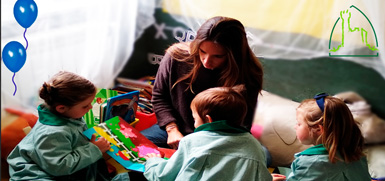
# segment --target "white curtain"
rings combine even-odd
[[[273,0],[269,1],[263,0],[242,0],[238,1],[222,0],[164,0],[163,7],[177,20],[184,23],[195,32],[206,19],[215,16],[226,16],[235,18],[241,21],[247,29],[249,43],[252,47],[254,52],[257,56],[273,59],[286,59],[290,60],[307,59],[318,57],[328,57],[330,52],[329,43],[331,39],[331,48],[341,44],[342,35],[341,24],[342,20],[336,21],[340,16],[340,12],[348,10],[351,14],[350,25],[353,30],[356,27],[362,28],[366,30],[368,34],[367,39],[370,46],[374,46],[379,50],[371,51],[361,42],[360,30],[355,32],[355,39],[346,37],[350,33],[345,33],[345,48],[341,48],[342,55],[349,55],[347,56],[336,57],[341,60],[352,61],[360,64],[364,66],[372,68],[378,72],[385,78],[385,18],[384,13],[385,5],[385,1],[381,0],[351,0],[347,1],[325,0],[321,1],[313,0]],[[378,56],[367,57],[358,55],[375,54],[379,52]],[[333,36],[330,36],[334,26]]]
[[[379,0],[359,0],[343,1],[327,0],[323,1],[309,0],[294,0],[290,1],[282,0],[265,1],[261,0],[242,0],[238,1],[220,0],[114,0],[108,1],[98,0],[35,0],[38,8],[38,15],[36,21],[27,29],[26,36],[28,44],[26,64],[16,73],[15,80],[17,91],[13,97],[15,87],[12,81],[13,73],[5,67],[2,60],[1,65],[1,107],[28,108],[34,110],[39,103],[38,90],[42,83],[60,70],[68,70],[79,74],[91,80],[99,87],[110,87],[132,53],[134,43],[144,30],[154,22],[154,8],[160,6],[177,20],[185,24],[194,31],[207,19],[216,15],[228,16],[238,19],[246,26],[250,44],[257,56],[273,59],[285,59],[294,60],[328,56],[329,52],[329,42],[333,27],[342,10],[349,9],[354,17],[354,9],[350,8],[352,4],[361,10],[370,21],[372,26],[375,30],[376,38],[373,32],[368,31],[368,41],[373,45],[377,39],[379,57],[340,57],[341,60],[353,61],[376,70],[385,78],[385,20],[384,15],[385,1]],[[16,0],[1,0],[1,49],[10,41],[17,41],[26,46],[23,34],[25,29],[18,24],[13,15],[13,8]],[[351,21],[353,27],[362,25],[366,30],[371,30],[371,26],[366,22],[362,22],[362,16],[360,20]],[[333,45],[341,44],[341,36],[335,29],[336,35],[331,38]],[[354,54],[363,49],[359,45],[345,53]]]
[[[108,88],[113,85],[113,81],[122,69],[132,53],[136,38],[140,36],[144,29],[154,21],[153,14],[155,6],[155,1],[124,0],[34,0],[38,8],[38,15],[35,22],[28,28],[25,35],[28,43],[26,64],[17,72],[14,80],[17,87],[17,92],[12,81],[13,72],[9,71],[2,61],[1,66],[1,107],[35,110],[40,101],[38,95],[38,90],[44,81],[48,80],[51,76],[61,70],[65,70],[77,73],[89,79],[101,88]],[[23,36],[25,29],[17,23],[13,14],[13,10],[16,0],[1,0],[1,49],[10,41],[17,41],[26,47],[26,42]]]

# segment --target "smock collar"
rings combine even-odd
[[[82,118],[76,119],[63,117],[55,114],[50,111],[49,109],[42,104],[38,106],[38,108],[39,122],[46,125],[59,126],[65,125],[71,122],[80,125],[82,122]]]
[[[250,132],[245,129],[246,128],[239,127],[235,127],[228,125],[226,120],[223,120],[219,121],[215,121],[211,123],[206,123],[198,127],[194,130],[194,132],[205,131],[217,131],[229,133],[243,133]]]
[[[307,149],[299,153],[299,155],[321,155],[328,154],[328,152],[324,146],[323,144],[319,144],[319,145],[314,146]]]

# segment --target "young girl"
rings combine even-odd
[[[240,92],[243,86],[237,86],[233,88],[225,87],[210,88],[198,94],[193,100],[191,104],[192,115],[194,119],[195,132],[182,138],[178,149],[169,160],[159,159],[160,155],[151,154],[147,155],[147,161],[145,165],[145,177],[149,180],[265,180],[271,180],[272,177],[266,167],[264,153],[260,144],[242,125],[247,111],[247,104]]]
[[[103,138],[96,140],[92,137],[91,142],[81,133],[87,128],[83,120],[82,116],[89,111],[92,107],[91,103],[94,98],[96,93],[96,89],[93,83],[84,78],[69,72],[61,71],[52,77],[49,81],[44,83],[40,89],[40,97],[46,102],[38,107],[39,120],[31,131],[14,149],[9,155],[7,160],[10,166],[10,172],[11,180],[109,180],[107,169],[102,154],[110,148],[110,144]]]
[[[314,146],[307,149],[302,152],[295,154],[295,159],[290,167],[292,171],[286,180],[358,180],[362,181],[366,180],[371,181],[366,158],[363,152],[363,138],[359,129],[349,109],[343,101],[323,93],[316,96],[312,99],[304,100],[297,109],[297,119],[296,132],[298,140],[303,144],[308,145],[313,144]]]

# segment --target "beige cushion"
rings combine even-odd
[[[298,107],[299,103],[290,100],[268,92],[262,90],[262,95],[259,96],[258,101],[257,109],[255,113],[254,120],[254,124],[262,125],[263,130],[259,140],[269,151],[272,157],[272,167],[279,166],[283,166],[290,167],[291,162],[294,160],[294,154],[304,150],[310,146],[306,145],[302,145],[296,138],[296,132],[294,128],[296,121],[296,108]]]

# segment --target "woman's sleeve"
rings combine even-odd
[[[64,134],[61,132],[53,132],[55,133],[46,134],[39,136],[35,143],[35,149],[37,156],[34,160],[40,167],[48,173],[54,176],[68,175],[80,170],[88,166],[93,163],[102,158],[102,154],[98,147],[90,142],[87,142],[87,144],[73,148],[72,145],[73,135],[68,134]]]
[[[171,70],[172,60],[171,56],[167,53],[166,53],[161,62],[156,76],[154,85],[153,89],[152,102],[158,123],[159,127],[163,127],[166,125],[171,122],[176,121],[176,119],[174,115],[176,110],[173,108],[172,104],[171,95],[171,91],[170,89],[172,85],[171,78]]]

